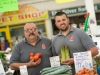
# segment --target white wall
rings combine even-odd
[[[64,3],[60,4],[56,4],[55,0],[53,1],[44,2],[32,4],[33,1],[31,0],[27,1],[29,0],[25,1],[24,0],[17,2],[20,4],[27,4],[32,6],[41,11],[42,10],[57,10],[67,8],[74,7],[81,6],[85,5],[85,1],[83,0],[77,0],[73,2]],[[100,3],[100,0],[94,0],[94,4]],[[3,12],[0,12],[0,16],[2,13]]]
[[[77,0],[73,2],[64,3],[60,4],[56,4],[56,2],[55,1],[51,1],[42,3],[30,4],[28,4],[38,9],[39,10],[59,10],[60,9],[73,7],[82,6],[84,5],[85,7],[85,1],[83,0]],[[94,4],[99,3],[100,3],[100,0],[94,0]]]

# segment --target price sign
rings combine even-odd
[[[0,60],[0,75],[6,75],[2,64],[1,59]]]
[[[20,68],[20,74],[23,75],[28,75],[27,68],[27,66],[26,65],[18,67]]]
[[[51,68],[52,67],[60,66],[60,61],[59,56],[53,56],[55,57],[50,57]]]
[[[87,51],[85,52],[73,53],[75,66],[76,73],[80,70],[84,68],[84,67],[89,69],[92,70],[93,70],[93,64],[92,60],[91,51]]]

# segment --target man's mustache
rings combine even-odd
[[[36,35],[34,33],[30,33],[29,36],[34,35]]]

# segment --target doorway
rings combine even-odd
[[[1,29],[0,30],[0,50],[3,51],[5,50],[5,47],[4,42],[6,38],[6,33],[5,28]]]
[[[8,41],[10,45],[9,44],[10,49],[12,46],[11,45],[11,41],[10,37],[9,28],[8,26],[4,27],[0,27],[0,50],[2,51],[6,50],[5,47],[4,43],[5,45],[5,41]]]

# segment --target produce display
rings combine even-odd
[[[70,58],[70,55],[68,46],[62,46],[61,49],[61,62],[62,62]]]
[[[6,59],[6,57],[4,53],[0,52],[0,59],[5,61]]]
[[[100,55],[98,55],[94,57],[94,59],[96,63],[97,67],[96,65],[97,68],[97,71],[98,75],[100,75]]]
[[[41,75],[72,75],[71,67],[68,65],[61,65],[63,66],[51,67],[45,68],[40,71]]]
[[[78,72],[74,75],[98,75],[94,70],[90,70],[86,68],[81,69],[79,72]]]
[[[95,55],[94,59],[96,62],[99,68],[100,66],[100,55],[96,56]]]
[[[39,60],[40,57],[41,59],[42,54],[40,53],[35,53],[37,54],[31,53],[30,54],[30,60],[34,60],[35,61]]]

